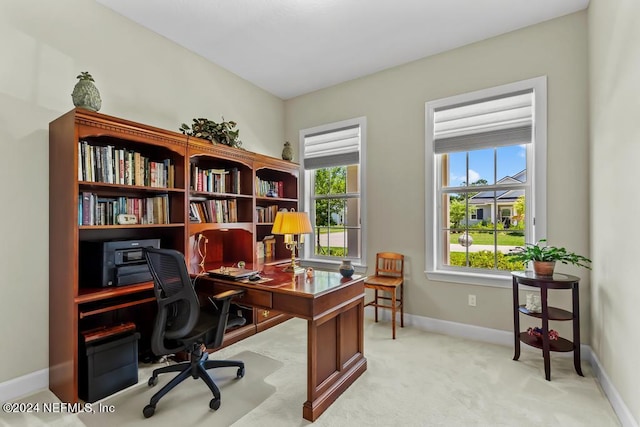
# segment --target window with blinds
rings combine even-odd
[[[301,131],[302,166],[304,170],[305,205],[310,215],[314,230],[312,238],[313,246],[305,244],[305,258],[323,261],[336,261],[347,257],[356,263],[361,263],[364,257],[363,242],[363,173],[362,160],[364,156],[364,145],[366,126],[366,118],[360,118],[321,126]]]
[[[536,236],[544,237],[544,185],[540,186],[546,172],[546,79],[543,77],[426,103],[426,168],[427,172],[426,193],[431,205],[427,204],[427,272],[442,280],[462,281],[481,282],[492,275],[507,278],[510,271],[524,269],[505,255],[513,248],[534,240]]]

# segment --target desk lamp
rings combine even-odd
[[[303,242],[304,235],[313,231],[309,218],[306,212],[301,212],[279,211],[276,215],[272,230],[272,234],[284,235],[284,242],[287,249],[291,251],[291,264],[284,271],[299,274],[304,272],[305,269],[295,264],[295,252]],[[300,235],[298,241],[295,240],[295,235]]]

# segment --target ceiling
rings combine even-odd
[[[114,11],[194,52],[284,100],[501,34],[584,9],[588,6],[590,0],[152,0],[95,0]]]

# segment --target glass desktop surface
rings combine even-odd
[[[305,294],[311,297],[317,296],[340,287],[346,286],[354,281],[360,280],[363,276],[355,273],[351,278],[344,278],[339,272],[314,269],[314,277],[309,278],[305,273],[294,275],[290,272],[282,272],[280,268],[274,268],[265,268],[261,274],[261,277],[272,278],[272,281],[257,285],[256,287],[264,286],[274,290],[276,288],[280,291],[290,292],[298,294]]]

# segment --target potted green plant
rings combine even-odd
[[[590,264],[591,260],[583,256],[567,251],[564,247],[548,246],[546,239],[542,239],[534,244],[527,243],[523,246],[517,247],[507,254],[509,256],[525,264],[532,261],[535,274],[541,276],[552,276],[556,262],[574,265],[591,269]]]
[[[179,129],[183,134],[209,140],[214,144],[218,142],[231,147],[241,148],[242,143],[239,139],[239,130],[236,129],[237,123],[233,121],[225,121],[223,117],[220,123],[204,118],[194,118],[191,127],[184,122]]]

